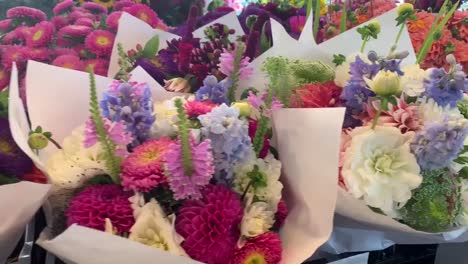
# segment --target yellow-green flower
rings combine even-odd
[[[377,35],[378,34],[381,32],[381,28],[380,23],[376,20],[371,20],[373,21],[369,22],[368,27],[373,33]]]
[[[252,107],[246,102],[237,102],[232,105],[233,106],[239,109],[240,115],[245,117],[249,117],[251,115],[252,111]]]
[[[384,97],[394,95],[401,93],[400,80],[399,74],[395,72],[385,71],[379,71],[375,77],[371,80],[367,78],[364,79],[366,83],[373,92],[380,96]]]
[[[397,10],[398,17],[399,16],[400,16],[406,13],[412,12],[414,9],[413,5],[410,3],[404,3],[400,5],[399,6]]]

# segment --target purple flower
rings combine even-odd
[[[125,83],[117,81],[114,81],[109,87],[108,91],[104,92],[103,100],[99,103],[103,112],[103,116],[114,122],[124,121],[127,131],[131,133],[134,139],[131,146],[135,146],[140,144],[149,138],[150,130],[152,125],[156,118],[153,114],[153,103],[149,86],[145,83]]]
[[[116,151],[119,156],[126,156],[127,152],[126,146],[132,142],[133,138],[131,134],[127,132],[126,127],[124,121],[112,122],[108,118],[103,118],[104,127],[108,136],[117,147]],[[85,124],[85,136],[84,147],[89,148],[93,146],[98,142],[98,138],[95,126],[93,120],[88,120]]]
[[[182,146],[179,139],[178,143],[171,144],[165,155],[166,164],[166,168],[169,173],[168,182],[169,180],[169,185],[174,194],[175,199],[179,200],[184,199],[200,199],[202,196],[200,191],[202,187],[208,185],[215,171],[213,163],[214,159],[211,149],[211,141],[208,139],[203,141],[199,144],[196,144],[195,139],[191,134],[190,141],[190,149],[193,158],[192,163],[194,170],[192,175],[186,175],[183,167],[182,152]]]
[[[456,159],[459,153],[464,148],[464,140],[467,135],[468,131],[465,120],[453,121],[449,120],[444,122],[428,124],[425,129],[417,133],[411,145],[411,150],[415,155],[419,164],[422,169],[431,170],[447,167],[455,159]]]
[[[229,51],[225,49],[224,48],[224,52],[220,55],[220,59],[219,68],[220,72],[226,75],[226,76],[230,76],[234,73],[235,69],[235,63],[237,52],[237,50]],[[248,78],[253,73],[253,69],[250,65],[249,60],[250,62],[250,58],[246,57],[243,57],[240,62],[238,71],[240,80],[244,80]]]
[[[463,94],[468,88],[468,82],[464,73],[460,65],[456,65],[455,71],[447,72],[442,68],[436,68],[432,69],[430,75],[429,79],[425,79],[425,85],[426,95],[434,99],[439,105],[444,107],[448,105],[452,107],[456,107],[458,101],[463,98]]]
[[[283,107],[282,103],[274,97],[272,97],[271,105],[268,108],[266,104],[267,93],[266,91],[262,92],[262,96],[258,96],[251,91],[249,91],[249,94],[247,100],[250,105],[264,115],[271,118],[272,114],[273,111],[279,109]]]
[[[162,68],[158,67],[156,61],[157,60],[152,60],[145,58],[138,58],[135,63],[135,67],[141,66],[148,74],[160,84],[164,84],[164,80],[166,79],[166,76]]]
[[[350,72],[351,76],[349,81],[352,82],[356,82],[365,85],[364,78],[365,77],[371,79],[380,71],[380,65],[374,63],[368,64],[370,63],[367,63],[358,56],[356,56],[356,58],[355,62],[350,63]]]
[[[216,77],[210,75],[205,78],[203,82],[203,86],[196,92],[195,97],[196,101],[210,101],[217,104],[227,103],[227,92],[231,84],[230,80],[226,79],[220,82],[217,81]]]
[[[402,61],[401,59],[386,59],[381,62],[381,67],[384,71],[385,70],[398,73],[398,75],[403,76],[404,74],[402,70],[401,72],[400,65]]]
[[[27,173],[31,171],[33,165],[30,159],[18,147],[15,143],[13,139],[11,134],[8,120],[5,118],[0,118],[0,174],[4,174],[10,176],[15,176],[20,177]]]
[[[364,104],[368,102],[369,97],[376,96],[373,92],[365,86],[358,82],[350,82],[344,87],[340,98],[345,101],[345,106],[349,108],[353,111],[362,112],[364,109]]]

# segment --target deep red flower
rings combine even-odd
[[[314,83],[305,85],[295,90],[291,98],[290,105],[294,108],[313,108],[332,107],[336,106],[339,102],[339,97],[341,93],[341,88],[335,85],[334,81],[330,81],[325,83]]]

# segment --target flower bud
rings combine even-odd
[[[455,56],[452,54],[448,54],[446,57],[447,62],[451,65],[455,65],[457,63],[456,60]]]
[[[371,80],[365,77],[365,81],[371,90],[378,95],[384,97],[398,94],[401,92],[400,83],[400,78],[397,72],[383,71],[379,71],[375,77]]]
[[[371,20],[373,21],[369,22],[368,27],[370,30],[376,34],[379,34],[381,31],[381,27],[378,21],[376,20]]]
[[[376,62],[378,60],[378,56],[376,52],[374,51],[369,51],[368,54],[368,59],[372,62]]]
[[[246,102],[237,102],[232,105],[232,106],[238,108],[241,116],[248,117],[250,116],[252,111],[252,107]]]
[[[414,9],[413,5],[410,3],[404,3],[398,6],[400,7],[398,7],[397,12],[398,16],[402,16],[402,15],[413,11]]]
[[[43,149],[47,147],[49,141],[47,137],[41,133],[33,133],[29,136],[28,140],[28,144],[31,149],[38,150]]]

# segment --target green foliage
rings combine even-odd
[[[230,86],[227,93],[227,97],[230,103],[236,102],[235,97],[236,91],[239,84],[240,72],[240,68],[241,62],[243,58],[243,54],[245,49],[245,45],[241,43],[239,43],[236,49],[236,52],[234,60],[234,68],[232,73],[228,76],[232,83],[231,88]]]
[[[96,88],[95,77],[93,70],[91,68],[89,69],[90,75],[90,111],[91,119],[94,124],[96,128],[97,136],[99,142],[102,146],[104,151],[104,155],[106,166],[109,171],[110,176],[115,184],[120,184],[120,179],[119,175],[120,173],[120,163],[121,161],[119,157],[115,155],[115,151],[116,147],[114,143],[107,134],[100,111]]]
[[[255,189],[265,187],[267,186],[267,176],[264,172],[260,171],[258,165],[254,165],[254,166],[253,170],[247,173],[248,178],[249,177],[251,184],[251,186]]]
[[[468,100],[463,100],[458,103],[458,108],[462,115],[466,118],[468,118]]]
[[[128,75],[133,68],[133,66],[132,66],[134,62],[127,54],[124,49],[121,43],[118,43],[117,45],[119,60],[118,58],[119,70],[114,78],[116,79],[126,81],[128,81],[129,77]]]
[[[8,117],[8,91],[6,88],[5,90],[0,92],[0,117],[4,117],[4,118]]]
[[[148,202],[153,198],[156,199],[161,206],[164,210],[167,215],[173,214],[173,213],[177,212],[181,204],[181,201],[178,201],[174,199],[173,192],[168,188],[163,186],[159,186],[152,190],[148,193],[144,193],[144,197],[147,203]]]
[[[268,74],[270,81],[269,88],[272,92],[272,94],[286,106],[289,105],[289,101],[293,88],[295,88],[293,84],[294,82],[290,74],[289,63],[288,59],[281,57],[270,57],[265,60],[263,67],[263,70]]]
[[[456,177],[445,168],[440,170],[428,171],[423,172],[423,181],[421,186],[413,192],[413,196],[401,210],[403,221],[410,226],[416,229],[429,232],[438,232],[445,231],[453,225],[455,219],[461,212],[461,205],[460,192]]]
[[[335,73],[333,68],[319,61],[310,62],[294,61],[289,66],[289,67],[294,79],[296,80],[297,85],[302,85],[317,82],[321,83],[334,80],[335,77]]]
[[[97,185],[112,184],[113,182],[113,180],[108,176],[110,175],[97,175],[88,180],[85,185]]]
[[[142,54],[143,57],[148,58],[153,58],[157,54],[159,47],[160,40],[159,39],[159,35],[156,35],[147,42],[144,47]]]
[[[182,164],[186,175],[190,176],[194,173],[193,163],[193,159],[191,150],[190,146],[189,123],[182,101],[179,98],[175,100],[175,105],[177,110],[178,124],[178,129],[179,137],[182,149]]]

